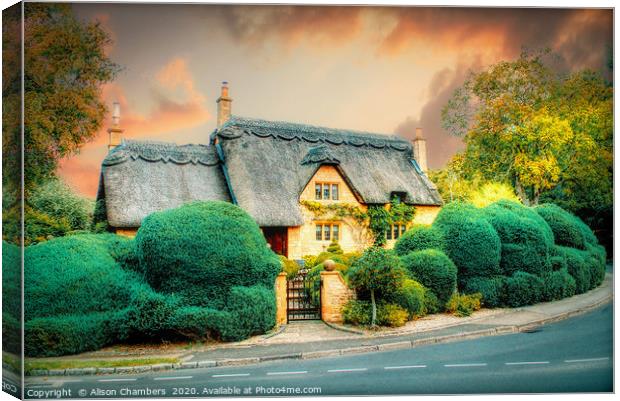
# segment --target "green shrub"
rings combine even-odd
[[[118,329],[120,330],[119,336],[137,339],[163,339],[170,328],[169,324],[177,309],[181,306],[181,302],[176,296],[154,292],[148,285],[142,284],[132,286],[132,300],[127,312],[124,316],[127,320],[121,323],[123,327]]]
[[[291,279],[293,278],[298,274],[300,267],[298,263],[285,257],[286,256],[279,255],[279,257],[281,265],[281,271],[286,273],[287,275],[287,279]]]
[[[371,303],[368,301],[355,300],[351,300],[344,305],[342,310],[344,322],[349,324],[361,326],[365,326],[370,325],[371,321]]]
[[[21,251],[19,247],[4,241],[2,243],[2,310],[3,314],[9,314],[17,320],[21,320]]]
[[[566,260],[563,256],[552,256],[550,259],[551,266],[553,271],[557,271],[563,269],[567,269],[567,265]]]
[[[276,319],[276,315],[275,292],[270,288],[266,288],[260,285],[248,287],[232,287],[229,298],[228,297],[226,310],[230,313],[231,318],[229,322],[224,321],[222,325],[216,325],[220,331],[221,338],[226,341],[238,341],[246,338],[252,335],[264,333],[274,327]]]
[[[576,286],[575,280],[568,272],[567,268],[562,268],[562,269],[550,272],[542,276],[544,284],[543,295],[543,301],[550,301],[557,300],[572,296],[575,294]]]
[[[478,310],[481,308],[481,304],[482,294],[476,293],[466,295],[457,293],[454,293],[447,303],[446,306],[446,310],[454,315],[459,317],[463,317],[470,316],[473,312]]]
[[[408,313],[405,309],[400,306],[393,304],[386,303],[382,303],[378,305],[377,316],[377,323],[382,326],[395,327],[399,327],[404,325],[408,320]]]
[[[20,320],[10,313],[2,312],[2,351],[9,352],[17,355],[21,355],[22,341],[22,328]]]
[[[504,287],[504,291],[505,303],[510,307],[516,307],[533,304],[539,302],[543,296],[544,283],[540,277],[524,272],[518,271],[513,276],[505,278]]]
[[[554,204],[543,204],[536,207],[535,211],[546,221],[553,231],[555,242],[558,245],[580,249],[585,249],[586,239],[584,224],[580,219]]]
[[[486,307],[493,308],[502,306],[502,299],[504,292],[504,286],[505,276],[496,276],[494,277],[474,277],[469,279],[464,289],[465,294],[480,293],[482,296],[482,304]]]
[[[351,300],[343,308],[343,319],[345,323],[361,326],[369,326],[371,323],[372,309],[371,303],[367,301]],[[377,324],[381,326],[398,327],[403,325],[407,322],[408,312],[403,308],[398,305],[382,302],[377,305]]]
[[[560,254],[561,254],[566,262],[568,273],[574,278],[576,285],[576,294],[580,294],[589,290],[590,288],[592,278],[590,269],[585,258],[586,254],[578,249],[568,247],[556,246],[555,251]]]
[[[342,255],[344,253],[337,241],[332,241],[326,250],[329,253]]]
[[[261,285],[272,289],[275,278],[282,268],[277,257],[269,248],[258,226],[247,213],[237,206],[224,202],[214,201],[192,203],[177,208],[154,213],[144,219],[135,239],[138,257],[147,279],[151,286],[158,291],[177,294],[182,297],[185,305],[204,306],[220,310],[225,308],[231,287]]]
[[[509,203],[505,201],[498,204],[494,204],[482,209],[484,215],[498,233],[502,246],[500,265],[503,274],[509,276],[519,270],[539,275],[551,270],[551,266],[549,258],[553,242],[546,232],[549,228],[545,221],[532,219],[523,213],[518,213],[514,211],[524,207],[520,205],[509,208]]]
[[[123,309],[129,304],[133,296],[132,286],[141,280],[135,273],[123,270],[110,254],[108,247],[110,235],[79,235],[55,239],[25,248],[24,274],[25,280],[24,290],[27,301],[25,307],[25,320],[63,315],[79,315]]]
[[[507,200],[499,200],[491,205],[495,207],[500,207],[506,210],[508,210],[516,214],[521,218],[527,219],[531,221],[542,230],[545,237],[545,242],[549,244],[554,244],[554,235],[552,230],[545,220],[538,214],[534,208],[525,206],[520,203]]]
[[[229,312],[216,310],[209,308],[191,306],[178,308],[175,312],[174,316],[170,319],[169,328],[175,337],[184,339],[201,340],[221,339],[221,336],[217,327],[217,322],[227,321],[230,320]]]
[[[439,312],[443,310],[443,304],[441,304],[436,295],[431,291],[425,288],[424,296],[424,300],[425,314],[434,314]]]
[[[458,268],[458,280],[462,287],[470,277],[490,277],[500,274],[501,242],[495,230],[482,216],[478,209],[469,204],[458,202],[453,202],[444,206],[432,226],[442,231],[445,241],[445,252]]]
[[[408,253],[427,249],[434,249],[443,250],[445,244],[442,232],[435,227],[423,225],[415,225],[410,228],[396,241],[394,249],[399,256],[407,255]]]
[[[405,279],[399,289],[395,293],[390,296],[389,301],[405,309],[408,313],[408,318],[411,319],[422,317],[426,314],[426,309],[424,304],[425,292],[425,288],[421,284],[414,280],[410,279]]]
[[[73,354],[97,349],[110,344],[114,341],[114,331],[111,324],[115,312],[102,312],[97,313],[36,318],[26,322],[24,329],[25,333],[24,341],[25,353],[30,356],[58,356],[68,354]]]
[[[455,265],[443,252],[433,249],[429,249],[420,251],[413,252],[401,258],[403,265],[410,273],[412,278],[416,280],[434,293],[437,297],[441,304],[445,304],[456,289],[457,269]]]

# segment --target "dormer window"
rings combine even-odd
[[[334,183],[315,183],[315,200],[339,200],[339,185]]]

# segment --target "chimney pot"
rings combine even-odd
[[[112,121],[112,125],[107,131],[109,134],[109,139],[108,150],[111,150],[120,145],[122,142],[124,130],[120,128],[120,106],[119,102],[113,102]]]
[[[422,128],[416,128],[415,136],[412,142],[413,148],[413,156],[419,166],[425,174],[428,170],[427,159],[426,140],[422,134]]]
[[[232,100],[229,96],[229,90],[227,81],[223,81],[221,88],[221,93],[220,97],[216,100],[217,106],[217,128],[219,129],[224,123],[230,119],[231,113],[231,106]]]

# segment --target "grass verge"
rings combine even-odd
[[[25,371],[28,372],[32,370],[68,369],[73,368],[101,368],[124,367],[138,366],[165,363],[178,363],[180,362],[179,358],[169,357],[163,358],[144,358],[122,359],[96,360],[40,360],[32,361],[26,360],[25,365]]]

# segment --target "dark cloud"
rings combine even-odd
[[[441,168],[455,153],[464,148],[463,139],[448,134],[441,126],[441,111],[456,88],[462,85],[470,71],[480,69],[479,60],[469,65],[460,65],[453,69],[446,68],[436,73],[430,83],[428,89],[431,99],[423,107],[419,119],[408,117],[394,129],[394,133],[410,140],[414,138],[416,128],[422,128],[425,139],[426,137],[429,168],[434,169]]]

